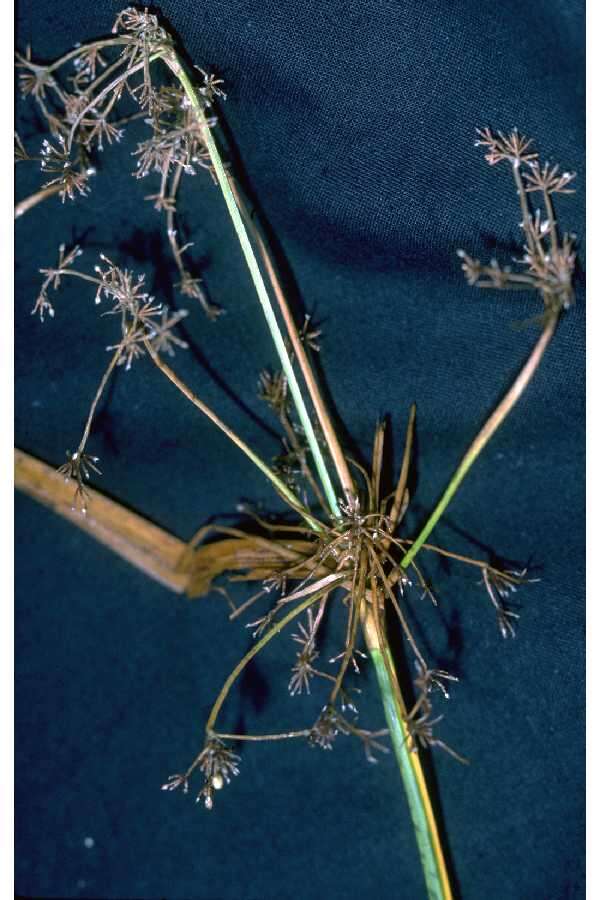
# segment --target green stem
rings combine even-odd
[[[536,370],[553,336],[558,319],[558,314],[554,313],[548,321],[529,358],[511,388],[486,422],[465,454],[446,489],[412,546],[402,559],[400,564],[404,570],[408,567],[425,542],[452,499],[473,463],[521,396]]]
[[[335,491],[320,448],[284,341],[276,319],[266,287],[245,226],[234,196],[219,152],[207,122],[202,101],[198,97],[197,90],[173,51],[162,55],[164,61],[180,82],[203,128],[203,139],[209,153],[213,167],[261,305],[285,375],[287,379],[290,391],[332,513],[336,518],[340,516],[340,512]]]
[[[372,618],[368,618],[364,623],[368,649],[374,665],[392,743],[408,803],[429,900],[452,900],[452,893],[436,822],[418,752],[410,749],[412,744],[405,722],[407,713],[400,690],[391,654],[386,642],[379,637]]]
[[[351,475],[333,424],[320,390],[307,354],[282,288],[268,249],[240,193],[237,189],[234,178],[230,176],[228,180],[237,204],[252,238],[258,247],[266,272],[286,326],[293,350],[303,375],[311,399],[340,482],[348,499],[356,493]]]

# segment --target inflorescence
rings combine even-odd
[[[339,735],[358,737],[370,762],[387,749],[379,740],[387,731],[369,731],[358,726],[357,690],[348,680],[360,674],[364,654],[361,626],[369,615],[382,635],[387,612],[395,613],[416,669],[413,704],[404,717],[409,749],[439,747],[462,762],[466,761],[433,732],[443,717],[434,714],[433,694],[449,699],[448,684],[457,682],[457,677],[430,664],[411,629],[404,607],[405,593],[415,585],[435,604],[437,598],[410,552],[413,541],[399,534],[409,501],[407,482],[414,424],[414,407],[410,416],[402,469],[393,495],[381,497],[384,427],[377,428],[370,472],[355,463],[364,486],[339,502],[340,516],[331,516],[314,472],[303,429],[294,416],[284,373],[261,373],[259,390],[283,429],[283,451],[272,467],[292,493],[302,492],[292,509],[305,515],[301,524],[270,523],[254,515],[263,532],[259,539],[233,529],[221,529],[233,543],[252,544],[253,562],[240,564],[247,578],[262,581],[261,590],[242,605],[244,610],[262,598],[278,595],[271,607],[250,624],[256,642],[227,679],[207,719],[205,745],[185,773],[171,776],[162,789],[188,791],[190,776],[198,769],[204,782],[196,798],[211,810],[215,794],[238,773],[239,758],[225,741],[306,739],[310,746],[331,751]],[[121,139],[132,119],[141,118],[151,134],[134,149],[135,177],[159,176],[159,189],[148,198],[166,218],[166,232],[179,275],[178,287],[185,296],[197,299],[212,319],[219,311],[208,301],[200,278],[189,271],[182,257],[191,244],[180,244],[174,218],[181,178],[203,169],[213,174],[205,140],[206,128],[214,125],[213,117],[200,121],[180,85],[156,83],[151,74],[151,62],[172,52],[173,41],[154,15],[130,7],[118,15],[110,38],[77,48],[49,66],[32,61],[30,51],[17,55],[22,95],[33,98],[53,137],[43,141],[39,157],[30,157],[17,135],[16,150],[18,161],[37,159],[47,180],[40,193],[57,194],[63,201],[88,194],[94,153]],[[531,288],[541,294],[546,314],[555,315],[573,303],[574,237],[559,237],[552,196],[570,193],[574,175],[548,163],[541,166],[531,141],[513,131],[507,135],[486,128],[478,131],[477,144],[484,147],[489,164],[510,163],[518,193],[525,244],[518,272],[493,260],[486,266],[459,250],[468,283],[482,288]],[[188,344],[174,331],[188,311],[171,311],[147,292],[144,279],[102,254],[92,274],[73,268],[82,250],[61,245],[57,266],[41,270],[45,278],[32,312],[42,320],[56,315],[48,293],[69,276],[93,284],[95,304],[113,303],[103,314],[115,316],[120,326],[115,342],[106,348],[112,355],[92,403],[80,443],[58,472],[76,484],[74,506],[85,513],[90,472],[100,473],[98,459],[86,450],[97,404],[115,367],[129,368],[143,356],[172,355]],[[288,690],[292,698],[325,686],[324,702],[316,721],[301,730],[269,735],[224,735],[216,729],[216,720],[233,684],[250,660],[294,620],[293,655]],[[483,560],[466,557],[424,542],[418,548],[475,568],[494,610],[502,637],[514,637],[517,614],[506,605],[514,591],[528,580],[526,571],[498,568]],[[345,626],[336,655],[319,665],[320,631],[332,602],[345,610]],[[207,111],[216,98],[225,99],[221,79],[200,69],[199,95]],[[307,348],[316,352],[319,333],[306,318],[300,337]],[[186,567],[193,572],[197,552],[194,539],[185,553]],[[534,194],[542,195],[543,209],[530,212],[529,201]],[[117,117],[117,105],[128,99],[135,111]],[[313,501],[321,507],[321,519],[309,510]],[[188,398],[201,405],[186,387],[179,385]]]
[[[521,215],[521,227],[525,240],[522,256],[516,261],[520,268],[516,271],[510,266],[501,267],[494,258],[485,266],[462,250],[458,251],[467,283],[482,288],[532,290],[541,294],[546,314],[553,315],[560,310],[569,308],[574,300],[573,281],[576,259],[574,234],[559,235],[552,196],[573,193],[571,185],[575,175],[547,162],[541,166],[531,140],[519,135],[515,129],[508,135],[485,128],[478,130],[476,145],[486,148],[485,158],[491,166],[507,161],[511,167],[519,200]],[[531,211],[528,199],[535,194],[541,194],[544,208]]]
[[[178,274],[175,286],[183,295],[197,300],[211,320],[219,315],[221,309],[210,301],[200,276],[191,272],[183,257],[193,243],[180,241],[180,231],[175,222],[178,193],[182,175],[194,175],[200,170],[212,171],[204,139],[205,128],[214,126],[215,118],[208,115],[203,123],[199,123],[180,84],[158,84],[153,77],[151,62],[173,50],[173,40],[153,14],[130,7],[117,16],[111,37],[77,48],[49,65],[33,61],[29,47],[25,54],[16,53],[21,95],[32,100],[46,122],[51,138],[44,138],[38,155],[29,155],[19,136],[15,137],[15,160],[38,162],[46,179],[35,201],[56,193],[62,201],[89,194],[91,177],[97,172],[93,157],[107,146],[121,141],[132,123],[139,119],[150,129],[150,136],[139,142],[132,154],[135,160],[134,176],[139,179],[152,175],[159,178],[158,190],[147,197],[165,217],[165,229]],[[221,78],[200,69],[202,80],[197,93],[208,112],[216,98],[225,99]]]

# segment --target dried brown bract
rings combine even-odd
[[[292,669],[292,674],[288,687],[289,692],[292,696],[303,692],[310,693],[310,681],[317,673],[312,664],[320,656],[315,646],[315,636],[316,632],[312,609],[309,609],[307,615],[308,619],[306,628],[301,622],[298,626],[298,633],[292,635],[292,640],[300,645],[301,649],[296,653],[296,661]]]
[[[519,618],[518,614],[508,608],[507,602],[520,585],[537,581],[539,579],[526,579],[527,570],[515,571],[501,571],[486,567],[482,570],[483,578],[482,583],[496,611],[498,626],[503,638],[516,637],[515,626],[515,620]]]
[[[515,128],[507,136],[500,131],[493,132],[487,127],[483,129],[477,129],[478,138],[475,142],[475,146],[484,146],[487,150],[485,157],[489,164],[493,165],[506,160],[517,166],[523,163],[529,163],[537,158],[538,154],[530,149],[532,140],[520,135]]]
[[[85,514],[87,510],[88,495],[84,485],[90,479],[90,469],[96,473],[101,475],[101,471],[97,468],[96,464],[99,460],[99,458],[80,451],[73,452],[67,451],[67,462],[57,470],[59,474],[63,475],[66,481],[75,480],[77,485],[74,497],[73,509],[81,512]]]
[[[567,172],[561,172],[557,163],[553,167],[547,161],[542,168],[536,160],[529,165],[529,170],[524,172],[525,190],[528,192],[541,191],[549,194],[554,193],[571,194],[576,191],[568,187],[576,177],[575,173]]]
[[[441,694],[444,700],[450,700],[449,685],[459,682],[456,676],[429,663],[418,643],[403,605],[411,585],[410,572],[418,588],[427,587],[424,575],[412,560],[405,569],[401,562],[413,543],[398,534],[408,502],[406,489],[415,412],[410,415],[405,452],[396,491],[389,497],[380,497],[384,431],[381,425],[376,431],[371,472],[357,466],[364,478],[364,492],[341,505],[342,517],[314,531],[304,526],[270,523],[252,514],[266,534],[256,538],[251,559],[247,558],[249,537],[244,532],[226,528],[227,564],[236,572],[235,579],[260,580],[263,588],[231,614],[233,619],[261,600],[278,595],[268,610],[250,623],[256,643],[230,676],[214,705],[207,724],[208,734],[235,740],[272,740],[306,738],[311,746],[332,750],[339,734],[362,740],[368,761],[375,761],[374,750],[387,750],[377,740],[386,730],[374,732],[359,727],[357,704],[349,698],[357,691],[351,681],[362,674],[358,660],[364,657],[359,624],[367,614],[373,614],[378,628],[383,629],[387,609],[396,615],[416,668],[413,704],[404,719],[408,749],[415,752],[418,747],[441,749],[463,764],[468,761],[435,734],[443,717],[434,712],[434,694]],[[278,634],[282,627],[306,609],[306,618],[299,622],[291,640],[297,646],[287,690],[293,696],[311,693],[319,687],[326,689],[326,700],[316,721],[309,728],[273,735],[222,735],[216,729],[216,720],[233,682],[251,659]],[[525,581],[525,571],[500,570],[483,560],[469,558],[426,542],[423,550],[476,568],[492,596],[502,634],[511,633],[513,615],[502,601]],[[320,629],[333,602],[345,610],[346,622],[341,649],[322,668],[318,668]],[[193,572],[197,553],[199,566],[206,566],[205,553],[220,546],[218,541],[196,551],[193,542],[186,554],[186,570]],[[273,376],[262,375],[261,383],[263,391],[281,414],[282,404],[278,389],[274,398]],[[281,563],[268,574],[268,561],[281,554]],[[233,551],[237,540],[240,550],[237,561]],[[265,566],[256,560],[264,552]]]
[[[41,188],[49,188],[55,186],[63,203],[67,197],[73,200],[77,194],[84,196],[89,192],[88,182],[90,175],[94,173],[93,167],[88,167],[85,171],[75,167],[66,148],[66,142],[63,134],[58,134],[57,139],[59,146],[55,146],[47,140],[43,141],[41,151],[41,168],[44,173],[57,173],[56,177],[44,183]]]
[[[200,88],[200,92],[206,97],[209,102],[213,100],[216,96],[222,99],[227,99],[227,94],[218,86],[224,83],[223,79],[218,78],[214,73],[212,74],[207,72],[198,66],[194,67],[202,74],[204,82],[202,87]]]
[[[67,252],[65,244],[61,244],[59,248],[59,259],[57,268],[41,269],[40,273],[46,275],[35,304],[31,312],[32,315],[38,315],[43,323],[46,312],[52,318],[55,314],[54,309],[48,297],[48,288],[51,287],[55,290],[60,286],[62,276],[66,273],[68,269],[82,253],[81,248],[77,245]]]
[[[344,721],[332,706],[328,705],[324,707],[316,721],[310,730],[309,737],[309,745],[317,747],[327,750],[332,750],[334,742],[339,733],[348,734]]]
[[[198,768],[204,776],[204,785],[196,797],[196,803],[202,800],[206,809],[212,809],[213,805],[214,792],[218,791],[231,782],[231,778],[239,774],[238,762],[240,758],[226,747],[220,739],[213,737],[208,739],[206,745],[185,774],[178,774],[170,776],[168,781],[162,786],[162,790],[173,791],[183,786],[183,792],[187,793],[189,789],[189,779],[192,773]]]

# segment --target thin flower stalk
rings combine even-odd
[[[245,742],[264,742],[295,739],[298,738],[307,738],[310,734],[310,729],[304,729],[304,730],[284,732],[280,733],[258,735],[246,734],[226,734],[215,731],[215,736],[222,740],[227,740]]]
[[[253,646],[234,668],[226,680],[212,708],[206,723],[207,734],[211,734],[214,730],[214,726],[219,713],[232,686],[249,662],[288,624],[304,611],[318,601],[325,592],[329,592],[336,583],[341,583],[344,578],[340,577],[334,581],[330,580],[325,587],[319,590],[313,585],[309,595],[298,604],[288,613],[271,627],[263,636],[259,638]],[[295,597],[301,592],[294,592]]]
[[[322,527],[321,523],[311,515],[299,499],[289,488],[257,454],[228,426],[218,417],[216,413],[194,394],[190,389],[159,356],[150,342],[146,340],[145,347],[149,356],[157,367],[178,389],[185,396],[206,416],[252,461],[274,486],[278,494],[316,531],[320,531]]]
[[[14,218],[17,219],[44,200],[61,192],[62,188],[60,184],[53,184],[39,190],[30,195],[15,205],[14,212]]]
[[[575,265],[574,237],[566,234],[560,244],[551,193],[572,193],[568,186],[574,177],[569,171],[559,175],[558,167],[552,167],[547,163],[541,169],[531,141],[514,130],[508,135],[487,128],[478,129],[476,145],[486,148],[486,161],[493,166],[505,162],[510,165],[517,190],[525,240],[524,253],[520,261],[526,268],[525,274],[514,274],[509,266],[502,270],[494,259],[490,266],[483,267],[462,250],[457,252],[463,261],[462,268],[469,284],[482,287],[535,289],[539,294],[544,304],[543,330],[528,359],[512,386],[481,429],[464,456],[437,505],[401,562],[403,569],[408,567],[443,514],[473,463],[520,398],[536,371],[552,339],[562,310],[569,308],[573,301],[573,276]],[[547,219],[543,222],[539,208],[532,216],[528,199],[535,191],[543,194]]]
[[[113,355],[102,377],[91,405],[80,442],[75,452],[67,451],[67,463],[59,468],[58,472],[64,476],[66,481],[76,480],[76,488],[73,505],[73,509],[85,514],[87,510],[88,495],[85,483],[90,479],[90,469],[98,474],[102,474],[97,467],[98,457],[91,456],[84,451],[86,447],[97,406],[113,371],[119,360],[121,352],[120,347]]]
[[[203,106],[198,97],[197,90],[173,51],[163,54],[163,59],[180,82],[195,111],[198,118],[205,128],[204,138],[219,185],[223,195],[263,311],[284,372],[288,381],[290,390],[332,513],[335,517],[339,517],[340,512],[335,490],[319,445],[284,341],[257,261],[218,149],[208,126]]]
[[[113,355],[101,380],[91,405],[78,451],[82,453],[86,445],[97,406],[106,386],[115,367],[118,364],[121,352],[120,346]]]
[[[520,398],[534,375],[554,334],[558,320],[558,313],[554,313],[550,317],[529,358],[510,389],[479,432],[464,456],[440,499],[414,542],[401,561],[401,565],[405,570],[409,566],[431,533],[448,506],[472,465],[493,435],[497,430]]]

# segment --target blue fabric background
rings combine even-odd
[[[418,401],[416,492],[408,522],[414,530],[440,494],[460,456],[525,359],[537,332],[510,326],[539,312],[531,296],[473,291],[464,283],[454,251],[459,248],[508,261],[519,239],[519,212],[508,169],[490,169],[473,143],[475,126],[516,127],[535,138],[542,154],[578,172],[578,193],[557,203],[562,225],[580,236],[581,269],[585,269],[583,174],[583,3],[552,0],[540,6],[509,2],[249,2],[164,0],[160,8],[196,63],[225,77],[230,99],[221,107],[246,179],[280,245],[299,307],[314,311],[323,328],[321,360],[326,383],[355,453],[367,458],[377,416],[389,414],[398,458],[410,402]],[[160,793],[159,785],[196,755],[209,706],[229,670],[249,645],[249,632],[229,621],[219,596],[192,602],[175,597],[27,498],[16,496],[16,889],[26,896],[217,900],[278,900],[329,897],[423,897],[423,885],[408,813],[392,757],[368,767],[360,747],[341,739],[331,754],[294,744],[245,747],[239,776],[207,815],[190,797]],[[489,604],[469,572],[432,570],[442,603],[437,613],[413,597],[412,613],[430,658],[461,676],[438,734],[473,761],[467,769],[437,751],[432,764],[458,891],[463,900],[579,900],[583,895],[584,336],[582,276],[576,306],[564,319],[527,395],[473,469],[435,534],[439,542],[460,551],[477,547],[541,567],[542,582],[522,590],[518,640],[502,642]],[[100,250],[147,275],[158,298],[190,309],[169,289],[173,273],[158,215],[143,198],[151,184],[131,179],[130,145],[106,150],[90,196],[77,204],[49,201],[16,223],[16,444],[58,466],[77,440],[115,331],[76,282],[66,284],[56,302],[56,318],[41,325],[29,315],[40,284],[39,268],[54,263],[59,242],[83,241],[90,269]],[[101,488],[184,539],[212,516],[228,522],[241,498],[278,508],[262,477],[145,362],[117,375],[92,434],[90,450],[101,458]],[[266,457],[278,452],[276,439],[248,411],[269,424],[255,393],[258,371],[275,358],[218,193],[205,177],[187,180],[184,207],[208,288],[228,314],[212,326],[195,308],[184,324],[194,351],[178,355],[176,370]],[[231,700],[224,722],[261,731],[309,722],[315,704],[285,692],[294,645],[285,637],[258,660]],[[109,31],[120,3],[20,0],[17,41],[47,59]],[[364,674],[360,721],[375,728],[384,721],[373,676]],[[18,198],[36,188],[40,176],[22,165],[17,176]],[[21,134],[36,148],[36,122],[26,113]]]

